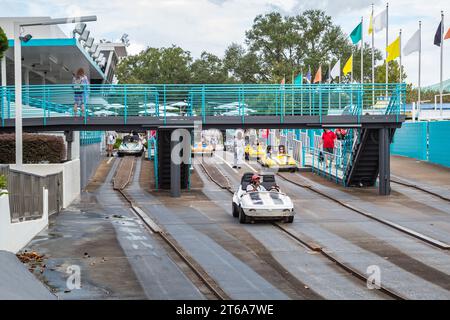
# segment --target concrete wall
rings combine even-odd
[[[44,176],[61,172],[63,172],[63,208],[67,208],[80,194],[81,187],[80,186],[80,162],[79,158],[74,160],[59,164],[26,164],[19,170],[16,165],[11,165],[10,168],[16,170]]]
[[[16,253],[29,243],[38,233],[48,226],[48,190],[44,189],[43,214],[42,218],[35,220],[13,223],[11,221],[10,209],[9,204],[9,199],[8,195],[4,195],[0,196],[0,250],[8,251],[14,253]]]
[[[101,143],[96,143],[94,144],[80,145],[80,165],[81,183],[80,185],[82,189],[85,188],[89,181],[89,180],[95,172],[101,160],[102,156],[101,152],[102,148]]]

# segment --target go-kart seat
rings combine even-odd
[[[261,185],[268,191],[269,191],[274,187],[276,186],[275,176],[273,175],[263,175]]]
[[[241,182],[242,190],[246,190],[247,186],[251,183],[251,179],[254,174],[255,173],[247,172],[249,173],[244,173],[244,174],[241,179]]]

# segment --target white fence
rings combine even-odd
[[[13,223],[11,220],[11,215],[9,203],[9,198],[8,194],[0,196],[0,250],[3,250],[16,253],[29,243],[38,233],[48,226],[48,190],[43,188],[43,197],[42,201],[43,207],[43,214],[41,218],[34,220]]]

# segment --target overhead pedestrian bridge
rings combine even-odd
[[[297,129],[348,128],[354,130],[355,134],[346,146],[349,156],[344,159],[349,163],[338,171],[323,170],[316,164],[316,169],[348,185],[374,185],[379,175],[380,194],[389,194],[389,146],[395,131],[405,120],[406,84],[326,84],[304,85],[224,84],[160,84],[112,85],[84,85],[81,90],[70,85],[22,86],[22,114],[24,131],[103,131],[158,130],[158,162],[169,166],[160,169],[160,187],[175,189],[187,188],[187,164],[172,166],[167,163],[174,145],[171,141],[171,133],[178,128],[192,129],[201,125],[203,129],[215,128],[220,130],[240,128],[269,129]],[[16,110],[14,87],[0,87],[0,132],[14,131]],[[84,112],[74,113],[75,94],[81,95],[85,107]],[[318,152],[311,148],[312,160]],[[178,187],[174,186],[174,181],[178,181]]]

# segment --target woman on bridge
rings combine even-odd
[[[81,106],[81,114],[83,115],[85,111],[85,102],[87,98],[87,90],[86,86],[89,85],[89,81],[85,73],[83,68],[79,68],[77,72],[74,76],[72,81],[74,89],[74,114],[76,117],[78,110],[78,106]]]

